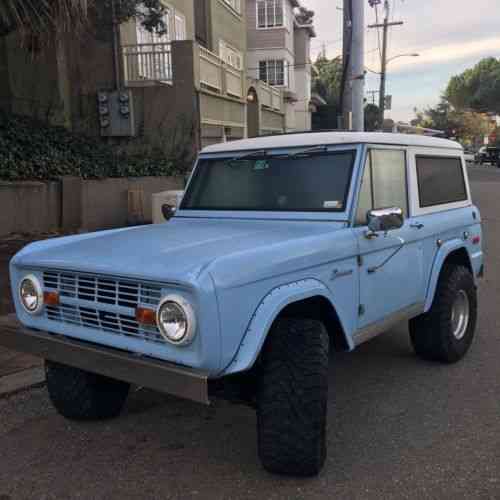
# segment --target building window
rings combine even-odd
[[[241,14],[241,0],[223,0],[225,4],[229,5],[230,7],[238,13]]]
[[[281,60],[268,60],[264,61],[259,61],[259,79],[273,86],[286,86],[288,83],[288,65],[287,61]]]
[[[257,0],[257,28],[267,28],[284,26],[284,0]]]
[[[221,59],[231,66],[241,71],[243,67],[243,60],[242,53],[232,47],[222,40],[219,43],[219,55]]]

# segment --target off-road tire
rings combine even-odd
[[[257,415],[258,451],[260,459],[265,469],[273,473],[298,476],[313,476],[319,473],[323,466],[326,458],[326,429],[328,386],[329,338],[322,322],[306,319],[284,318],[276,320],[266,342],[262,356],[257,385]]]
[[[113,418],[119,415],[125,403],[130,387],[128,383],[116,380],[76,368],[50,361],[45,361],[46,382],[50,398],[57,411],[66,418],[73,420],[97,420]]]
[[[433,361],[437,361],[445,363],[454,363],[462,359],[469,349],[474,338],[477,316],[477,292],[471,272],[465,266],[445,265],[441,273],[433,303],[429,311],[411,320],[409,324],[411,342],[417,355],[423,359]],[[461,289],[466,293],[469,301],[469,322],[464,336],[459,340],[453,335],[451,323],[451,314],[453,303]]]

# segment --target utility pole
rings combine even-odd
[[[341,103],[342,109],[342,113],[341,124],[339,124],[339,128],[346,130],[351,130],[352,114],[352,91],[351,93],[352,77],[351,45],[352,39],[352,21],[351,0],[343,0],[343,55],[342,59],[343,67],[343,85],[342,94],[343,98]]]
[[[389,22],[390,12],[389,0],[385,0],[384,4],[385,16],[382,24],[369,25],[369,28],[383,28],[383,40],[382,51],[381,72],[379,96],[379,128],[382,129],[384,120],[385,106],[386,79],[387,63],[387,54],[388,32],[390,27],[405,24],[401,21],[395,22]]]
[[[352,0],[352,47],[351,51],[352,67],[352,121],[353,131],[364,131],[364,101],[365,79],[364,50],[364,36],[365,32],[364,19],[364,0]]]

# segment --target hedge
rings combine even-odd
[[[174,166],[178,163],[170,160],[160,151],[144,153],[127,153],[121,148],[107,144],[99,139],[73,133],[62,127],[51,126],[29,118],[17,116],[0,112],[0,179],[9,181],[30,180],[52,180],[64,175],[80,176],[86,178],[149,176],[166,176],[182,173]]]

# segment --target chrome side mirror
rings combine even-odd
[[[389,231],[399,229],[404,225],[404,218],[403,209],[396,207],[382,209],[370,210],[367,215],[367,222],[368,230],[365,234],[367,238],[372,238],[377,237],[380,232],[386,233]]]
[[[169,204],[163,204],[161,207],[162,213],[164,218],[168,221],[174,215],[177,207]]]

